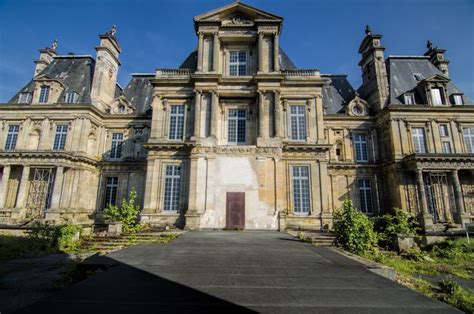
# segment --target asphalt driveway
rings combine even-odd
[[[167,245],[138,245],[107,255],[109,262],[117,265],[57,294],[24,309],[22,313],[118,313],[209,312],[229,313],[238,312],[323,313],[457,313],[454,309],[401,286],[367,270],[360,264],[329,249],[303,243],[284,233],[272,232],[223,232],[187,232]]]

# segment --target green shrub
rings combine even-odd
[[[384,241],[390,243],[393,234],[416,235],[419,230],[419,225],[414,216],[408,213],[403,210],[398,208],[394,208],[393,213],[387,213],[380,217],[374,218],[374,223],[375,229],[379,236],[379,240]]]
[[[40,246],[41,246],[41,249],[49,249],[54,247],[56,238],[57,228],[56,226],[50,225],[37,221],[35,221],[27,232],[29,238]]]
[[[452,280],[448,279],[445,279],[438,282],[438,299],[441,301],[451,305],[467,313],[474,313],[474,295],[468,291],[464,289],[458,284]]]
[[[375,249],[377,242],[377,236],[373,229],[373,222],[365,215],[354,207],[352,201],[348,199],[346,199],[343,204],[343,208],[338,210],[334,214],[334,229],[336,240],[336,245],[356,254],[366,253],[367,252]]]
[[[474,253],[474,241],[471,241],[471,244],[469,244],[463,239],[457,239],[455,240],[449,240],[435,243],[427,247],[427,251],[431,249],[431,251],[434,255],[441,258],[454,259],[465,258],[470,254]]]
[[[140,213],[140,207],[137,205],[135,205],[136,195],[137,195],[135,189],[132,189],[129,196],[129,200],[123,199],[120,207],[113,205],[109,205],[105,208],[104,213],[104,218],[106,222],[121,222],[122,224],[123,232],[127,234],[132,233],[139,231],[142,227],[139,222],[138,217]]]
[[[79,246],[79,241],[73,241],[74,235],[78,232],[80,232],[82,228],[76,225],[65,225],[57,228],[56,237],[56,241],[57,247],[60,251],[65,252],[76,252]]]

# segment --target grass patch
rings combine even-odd
[[[432,298],[442,301],[468,313],[474,313],[474,293],[471,291],[461,286],[452,279],[456,277],[469,280],[474,280],[474,243],[468,244],[465,239],[456,239],[434,244],[420,249],[414,250],[408,254],[398,255],[396,253],[388,251],[381,251],[363,254],[363,256],[372,260],[394,268],[397,272],[397,281],[402,284],[408,287],[416,290]],[[419,275],[431,275],[447,278],[440,281],[435,284],[421,278]]]
[[[20,236],[4,235],[0,235],[0,260],[4,260],[13,258],[24,257],[36,257],[50,254],[57,253],[56,248],[51,247],[49,242],[42,239]]]

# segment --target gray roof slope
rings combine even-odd
[[[321,76],[329,80],[329,84],[325,86],[322,91],[323,99],[323,105],[326,109],[326,114],[332,114],[343,113],[345,112],[345,108],[352,99],[354,98],[355,92],[353,88],[347,79],[347,75],[336,75],[322,74]]]
[[[189,69],[193,72],[197,70],[197,50],[195,50],[190,53],[179,67],[181,69]],[[281,70],[293,70],[297,69],[297,68],[292,61],[280,46],[279,54],[280,66]]]
[[[59,99],[63,99],[65,93],[71,91],[79,93],[79,103],[90,103],[91,101],[90,95],[95,61],[91,56],[56,56],[53,60],[39,75],[46,75],[59,81],[64,84],[65,88]],[[34,79],[24,86],[17,94],[8,101],[8,103],[18,103],[19,92],[33,92],[34,86]]]
[[[389,74],[390,94],[390,104],[403,104],[402,98],[404,93],[415,90],[419,82],[415,79],[414,74],[417,73],[422,74],[425,79],[438,75],[443,75],[443,73],[432,64],[427,57],[413,56],[390,56],[387,61],[387,65]],[[452,82],[448,82],[447,87],[449,96],[454,93],[462,93]],[[467,104],[473,104],[472,100],[464,94],[464,102]]]
[[[134,105],[136,109],[136,113],[141,114],[146,113],[148,109],[150,109],[153,98],[153,87],[149,81],[154,77],[154,74],[139,74],[133,75],[132,73],[132,78],[124,89],[122,93],[132,105]]]

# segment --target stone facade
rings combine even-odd
[[[238,2],[194,17],[198,46],[178,69],[159,69],[153,74],[133,74],[130,83],[123,89],[116,83],[121,49],[114,26],[111,31],[101,35],[96,57],[56,54],[57,43],[40,51],[33,79],[8,102],[0,107],[1,124],[0,129],[0,224],[16,224],[32,219],[66,223],[90,224],[101,219],[102,209],[109,203],[119,204],[134,189],[138,192],[142,221],[150,225],[197,229],[234,228],[283,230],[287,228],[320,230],[332,228],[332,214],[347,197],[353,199],[357,207],[371,216],[398,206],[418,216],[427,230],[433,230],[445,223],[466,223],[474,216],[474,105],[451,82],[443,50],[429,44],[426,56],[397,56],[385,58],[380,35],[374,35],[368,27],[360,48],[363,83],[357,91],[352,88],[344,75],[321,74],[318,69],[297,69],[278,44],[283,18]],[[243,203],[235,203],[230,194],[243,193]]]

